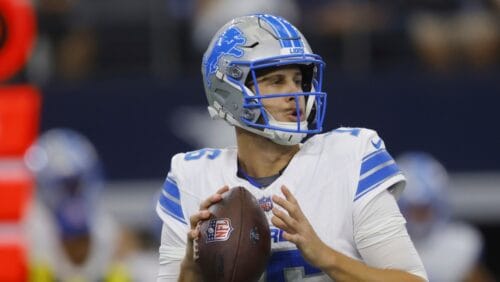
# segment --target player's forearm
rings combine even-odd
[[[380,269],[368,266],[361,262],[351,258],[336,251],[328,248],[318,257],[319,261],[315,264],[326,274],[336,281],[383,281],[387,282],[394,281],[426,281],[425,279],[402,270],[388,269]]]

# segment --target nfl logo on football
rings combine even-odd
[[[265,212],[269,212],[273,208],[273,204],[271,198],[272,197],[263,197],[259,199],[258,202],[260,206]]]
[[[231,222],[230,219],[226,218],[223,218],[219,219],[211,219],[209,222],[209,226],[206,232],[206,241],[207,243],[219,241],[225,241],[229,239],[231,232],[235,229],[231,226]]]

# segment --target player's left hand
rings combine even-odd
[[[295,244],[302,253],[303,257],[311,264],[320,268],[322,255],[325,251],[329,249],[321,240],[317,235],[310,223],[302,211],[297,201],[287,187],[283,185],[281,188],[282,193],[284,194],[285,198],[275,195],[272,198],[273,202],[282,207],[285,211],[278,209],[275,206],[272,210],[274,216],[272,217],[271,221],[273,225],[283,230],[283,238]]]

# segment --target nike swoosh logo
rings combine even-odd
[[[375,142],[372,140],[371,139],[371,144],[377,149],[379,149],[380,148],[382,144],[382,140],[380,139],[379,138],[377,142]]]

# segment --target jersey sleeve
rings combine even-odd
[[[392,157],[387,150],[384,142],[374,130],[363,129],[360,136],[362,140],[359,157],[360,161],[358,182],[356,188],[354,196],[355,207],[361,208],[382,191],[387,190],[397,197],[404,188],[405,182],[405,178],[401,171]]]
[[[190,215],[198,211],[200,199],[189,189],[190,185],[189,169],[183,166],[184,154],[177,154],[172,159],[171,168],[166,178],[159,197],[156,207],[157,213],[163,222],[159,261],[159,272],[158,281],[176,281],[180,269],[180,265],[185,253],[185,248],[187,241],[187,233],[190,227],[189,219]]]
[[[171,170],[166,178],[164,183],[158,200],[157,207],[157,212],[160,217],[164,222],[168,222],[174,220],[182,224],[182,225],[186,225],[188,221],[183,210],[181,199],[181,191],[178,185],[177,178]]]
[[[193,213],[199,210],[200,197],[197,196],[193,186],[197,186],[193,183],[192,170],[186,163],[185,158],[186,154],[182,153],[176,155],[172,158],[170,170],[162,187],[156,208],[157,213],[164,223],[189,227],[189,216]]]
[[[405,227],[406,222],[398,207],[396,200],[388,191],[384,190],[371,200],[358,215],[353,217],[353,233],[357,248],[363,260],[367,265],[379,268],[385,269],[389,268],[402,270],[421,277],[427,280],[427,276],[421,260],[409,236]]]

